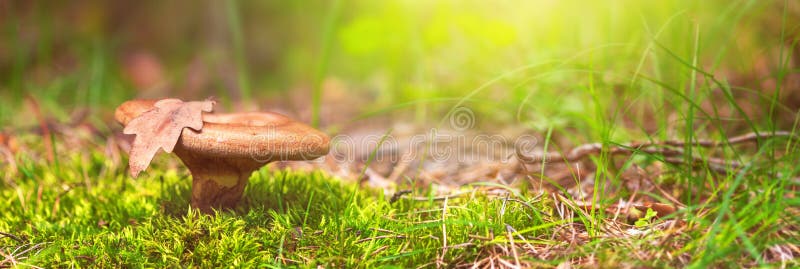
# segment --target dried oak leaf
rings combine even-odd
[[[165,152],[172,152],[182,132],[183,128],[187,127],[199,131],[203,128],[202,112],[212,112],[215,102],[210,100],[200,101],[184,102],[178,99],[164,99],[155,103],[153,108],[132,119],[124,129],[122,133],[136,135],[130,151],[129,167],[131,175],[135,178],[142,171],[146,169],[157,152],[159,148],[163,148]]]

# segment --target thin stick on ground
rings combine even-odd
[[[440,257],[438,262],[437,263],[437,267],[441,265],[445,265],[443,260],[446,255],[448,246],[447,245],[446,219],[447,213],[448,202],[448,198],[446,197],[443,204],[442,213],[442,236],[443,244],[441,257]]]
[[[517,247],[516,247],[513,234],[513,230],[514,230],[510,225],[506,224],[506,229],[507,237],[508,237],[511,249],[515,263],[515,267],[517,268],[521,268],[519,256],[517,251]]]
[[[791,139],[799,139],[798,135],[787,131],[777,131],[773,133],[749,133],[727,139],[723,141],[699,140],[688,144],[684,141],[670,140],[658,142],[636,142],[627,144],[613,145],[608,148],[609,155],[632,155],[638,153],[644,153],[654,155],[660,155],[664,156],[663,161],[667,163],[678,164],[688,164],[682,159],[676,157],[684,155],[683,147],[689,145],[707,148],[712,148],[727,145],[733,145],[751,142],[757,142],[761,139],[784,137]],[[552,160],[562,160],[566,162],[575,162],[580,161],[590,156],[600,154],[603,148],[602,143],[591,143],[581,145],[576,147],[566,154],[562,154],[557,152],[535,153],[525,153],[519,148],[515,148],[516,156],[522,163],[531,164],[536,164]],[[727,160],[711,157],[702,158],[695,156],[691,156],[689,165],[698,166],[708,165],[712,171],[723,173],[727,173],[729,168],[736,169],[743,167],[741,163],[731,160]]]
[[[17,236],[13,234],[2,232],[0,232],[0,236],[1,234],[3,238],[4,237],[9,238],[20,243],[24,243],[26,242]]]

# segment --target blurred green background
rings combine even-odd
[[[713,126],[739,130],[758,128],[792,128],[800,105],[797,74],[800,1],[675,0],[671,1],[395,1],[107,1],[81,0],[73,1],[0,1],[0,126],[33,126],[25,96],[38,100],[46,116],[66,121],[75,110],[89,108],[94,121],[109,121],[114,107],[126,99],[172,97],[200,100],[212,95],[222,100],[220,110],[276,109],[322,126],[350,123],[369,117],[384,117],[423,124],[434,123],[455,106],[466,105],[487,120],[478,121],[479,127],[513,124],[534,130],[587,130],[589,138],[610,125],[622,124],[633,132],[660,133]],[[698,107],[709,113],[695,121],[682,120]]]

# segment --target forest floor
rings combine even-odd
[[[147,173],[134,180],[127,175],[127,150],[130,145],[118,126],[99,127],[83,120],[67,123],[44,120],[38,128],[3,133],[0,137],[4,176],[0,190],[0,266],[44,267],[109,267],[126,266],[167,267],[198,266],[203,268],[228,266],[373,267],[377,266],[502,268],[587,266],[592,267],[718,267],[797,266],[800,206],[797,140],[793,132],[753,134],[716,141],[649,141],[637,144],[612,143],[577,145],[570,150],[547,149],[547,137],[539,137],[546,147],[528,148],[513,143],[499,144],[490,152],[500,157],[452,143],[437,146],[471,157],[436,158],[435,154],[407,154],[426,147],[409,143],[401,127],[379,129],[373,133],[343,131],[351,142],[371,138],[371,147],[342,149],[342,137],[334,138],[334,149],[326,158],[311,162],[278,162],[254,173],[239,207],[207,216],[189,207],[191,180],[188,172],[174,157],[161,154]],[[391,133],[395,143],[384,143]],[[479,135],[459,132],[471,139]],[[696,154],[685,155],[693,147]]]

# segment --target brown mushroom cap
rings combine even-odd
[[[196,131],[186,128],[182,133],[178,144],[185,150],[196,154],[221,158],[250,158],[255,161],[263,163],[282,160],[310,160],[326,155],[329,149],[329,139],[327,135],[311,127],[293,120],[283,115],[269,112],[248,112],[244,113],[224,114],[206,113],[203,117],[204,124],[202,130]],[[156,100],[134,100],[123,103],[116,111],[115,117],[121,124],[125,125],[133,119],[154,107]]]
[[[311,160],[327,154],[329,147],[329,137],[322,132],[277,113],[261,112],[250,112],[246,113],[222,114],[203,113],[203,127],[198,132],[189,128],[184,128],[174,150],[176,154],[189,169],[193,176],[192,205],[209,214],[215,208],[230,208],[236,205],[240,199],[249,177],[253,172],[267,163],[280,160]],[[124,125],[140,115],[152,109],[157,100],[133,100],[124,103],[117,108],[115,118]]]

